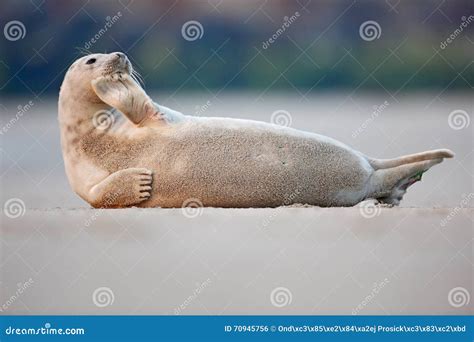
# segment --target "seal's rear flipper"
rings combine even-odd
[[[422,152],[391,159],[378,159],[366,157],[371,166],[376,170],[382,169],[393,168],[398,166],[417,162],[430,160],[442,158],[450,158],[454,157],[454,153],[448,149],[438,149],[434,150]]]
[[[406,191],[408,187],[422,179],[422,174],[434,165],[442,162],[442,158],[429,160],[416,162],[402,165],[390,168],[376,170],[372,176],[370,183],[371,192],[369,193],[368,197],[376,199],[383,203],[398,205]]]

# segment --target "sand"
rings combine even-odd
[[[385,96],[357,97],[347,94],[311,96],[307,101],[285,95],[269,95],[259,99],[254,94],[224,95],[212,100],[204,115],[223,115],[269,121],[273,112],[282,109],[290,112],[293,127],[330,135],[374,157],[390,157],[436,148],[449,148],[456,152],[456,158],[435,167],[425,174],[422,181],[411,188],[399,208],[381,208],[373,212],[352,208],[331,208],[225,209],[209,208],[186,215],[181,209],[92,210],[70,190],[65,177],[60,151],[54,99],[39,101],[1,136],[1,204],[13,198],[19,198],[24,205],[17,218],[6,212],[2,213],[0,235],[0,314],[469,314],[473,308],[473,195],[472,172],[473,168],[472,125],[455,131],[448,123],[449,113],[456,109],[472,110],[472,96],[421,94],[393,102]],[[207,102],[207,96],[184,96],[166,100],[163,104],[191,113]],[[7,108],[1,119],[4,127],[15,115],[17,105],[27,103],[30,99],[12,99],[2,104]],[[373,107],[387,100],[391,103],[375,117]]]

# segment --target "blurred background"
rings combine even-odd
[[[156,101],[189,115],[239,117],[273,122],[332,136],[374,157],[390,157],[432,148],[447,147],[458,153],[456,161],[448,161],[453,169],[450,177],[444,169],[436,178],[441,189],[425,199],[407,196],[406,205],[456,205],[466,184],[472,187],[472,126],[474,70],[474,2],[470,0],[436,1],[317,1],[313,0],[233,1],[228,0],[172,1],[105,1],[3,0],[0,5],[0,22],[3,34],[0,40],[0,121],[2,192],[8,198],[22,196],[30,198],[30,206],[85,206],[83,202],[70,192],[64,175],[56,120],[58,91],[66,70],[75,59],[88,52],[124,51],[142,76],[146,89]],[[440,181],[452,182],[454,178],[460,184],[447,186]]]
[[[469,0],[439,1],[346,1],[284,0],[262,1],[240,0],[159,1],[133,0],[107,1],[53,1],[49,0],[13,1],[3,0],[0,17],[3,25],[12,20],[20,20],[27,32],[22,39],[15,41],[4,39],[0,41],[1,58],[0,83],[4,94],[20,93],[33,94],[57,93],[65,68],[84,50],[95,52],[123,51],[129,55],[138,71],[142,73],[148,87],[173,91],[179,89],[188,90],[252,89],[281,89],[299,92],[358,87],[378,91],[411,91],[415,89],[470,89],[474,81],[474,66],[470,64],[474,51],[472,19],[474,2]],[[373,20],[378,26],[375,40],[371,40],[370,30],[365,40],[360,37],[360,24]],[[184,24],[195,20],[199,26],[190,25],[189,37],[183,37],[182,30]],[[457,36],[452,43],[444,42],[453,34]],[[461,27],[463,32],[453,33]],[[383,62],[383,67],[373,70]]]
[[[472,314],[472,271],[473,215],[474,9],[473,0],[366,0],[252,0],[153,1],[139,0],[0,0],[0,202],[4,214],[0,218],[0,303],[10,304],[7,313],[50,314],[172,314],[204,281],[207,287],[183,314],[352,314],[376,288],[379,293],[359,314]],[[305,208],[253,209],[204,209],[203,215],[190,220],[178,209],[93,210],[71,190],[64,171],[57,118],[58,90],[69,64],[86,52],[125,52],[144,79],[145,89],[155,101],[189,115],[234,117],[264,121],[331,136],[372,157],[387,158],[437,148],[451,148],[457,156],[431,168],[405,195],[400,208],[375,210],[369,218],[360,208],[334,209]],[[293,294],[293,304],[283,308],[271,304],[272,292],[282,286]],[[95,292],[106,286],[116,298],[115,304],[105,308],[94,303]],[[17,287],[30,278],[35,282],[18,300],[11,301]]]

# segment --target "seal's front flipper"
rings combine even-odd
[[[394,205],[398,205],[406,192],[408,187],[421,180],[422,174],[434,165],[441,163],[443,158],[422,161],[401,165],[396,167],[376,170],[370,180],[370,189],[369,198],[375,198],[381,202]]]
[[[90,83],[98,97],[104,102],[120,111],[131,121],[138,126],[148,126],[167,125],[164,114],[159,111],[153,102],[143,89],[127,74],[121,73],[117,73],[110,76],[103,76],[95,79]]]
[[[145,168],[129,168],[120,170],[112,174],[91,188],[88,192],[86,200],[95,208],[114,208],[131,206],[136,205],[150,198],[152,187],[152,172]]]

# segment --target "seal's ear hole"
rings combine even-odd
[[[96,58],[92,58],[88,60],[87,60],[86,64],[92,64],[96,62]]]

